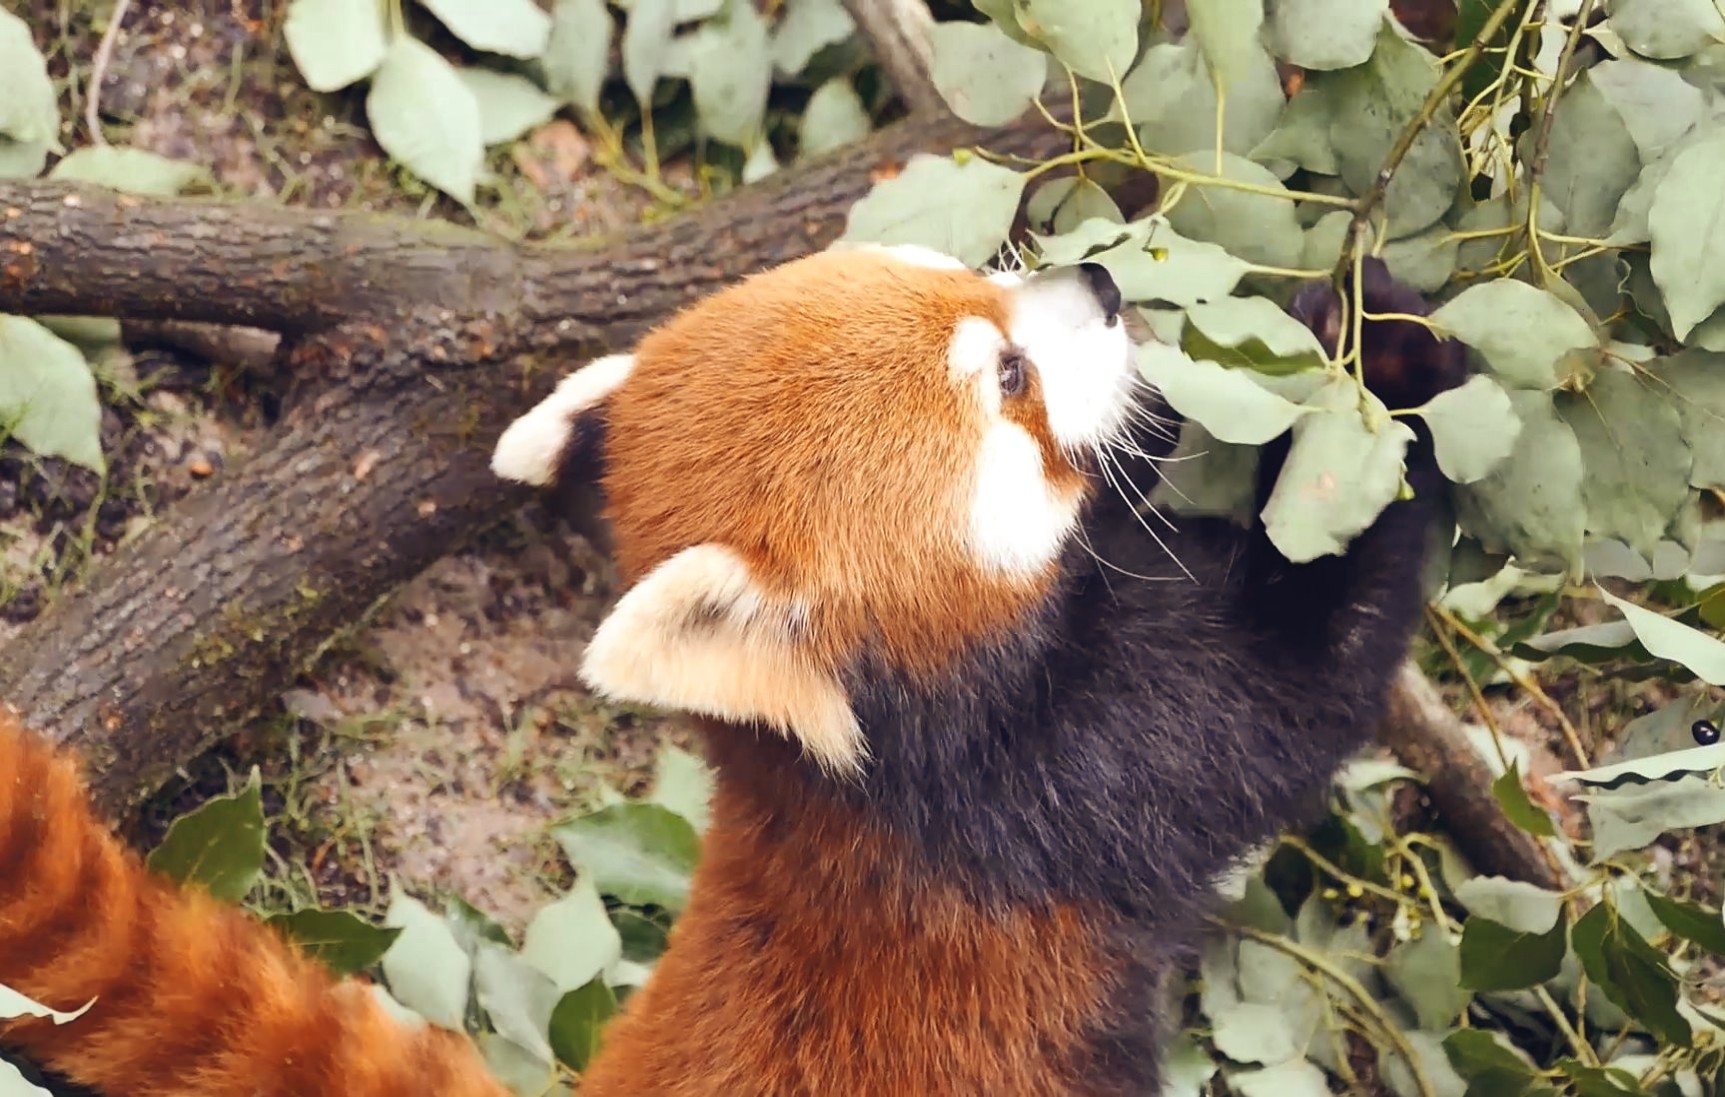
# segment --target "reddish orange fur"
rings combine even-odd
[[[0,1023],[0,1044],[84,1086],[132,1097],[344,1094],[348,1097],[506,1097],[464,1036],[433,1027],[407,1028],[385,1012],[364,984],[337,980],[243,910],[155,876],[92,815],[74,765],[0,709],[0,982],[54,1009],[71,1012],[95,997],[87,1013],[62,1026],[45,1019]]]
[[[661,1097],[986,1094],[990,1097],[1043,1097],[1086,1092],[1062,1061],[1076,1069],[1085,1027],[1103,1006],[1107,964],[1099,916],[1067,906],[982,910],[951,887],[932,885],[911,855],[824,796],[789,801],[769,770],[784,759],[759,760],[736,728],[711,726],[710,742],[729,778],[715,791],[710,828],[693,884],[694,901],[672,930],[672,945],[624,1013],[605,1031],[603,1053],[583,1079],[582,1097]]]
[[[909,670],[944,665],[955,650],[1019,617],[1053,572],[1020,582],[985,575],[960,537],[969,517],[968,474],[981,443],[983,418],[944,372],[948,344],[960,319],[977,316],[1005,329],[1009,306],[1006,291],[968,272],[919,268],[874,253],[828,252],[805,258],[710,296],[641,341],[629,381],[609,399],[604,484],[619,570],[631,582],[684,547],[714,541],[741,553],[770,593],[807,598],[813,613],[811,655],[831,665],[850,655],[871,628],[888,658]],[[1002,409],[1041,440],[1052,483],[1075,494],[1085,486],[1049,438],[1038,389]]]

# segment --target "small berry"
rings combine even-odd
[[[1696,743],[1703,746],[1708,746],[1719,742],[1721,737],[1721,730],[1712,721],[1703,719],[1694,722],[1691,729],[1692,735]]]

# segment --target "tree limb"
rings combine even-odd
[[[844,6],[870,45],[875,57],[887,74],[895,90],[912,113],[940,114],[947,111],[946,104],[929,75],[931,67],[931,31],[934,21],[923,0],[843,0]]]

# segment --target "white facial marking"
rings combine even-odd
[[[1001,396],[997,375],[1001,355],[1006,346],[1006,339],[994,323],[980,317],[969,316],[958,320],[948,345],[947,358],[950,376],[961,385],[977,384],[980,397],[991,415],[999,412]]]
[[[1059,270],[1029,280],[1013,292],[1014,308],[1008,335],[1037,369],[1050,429],[1060,446],[1078,450],[1110,437],[1123,427],[1129,407],[1133,376],[1131,344],[1123,322],[1117,320],[1111,327],[1092,291],[1076,270]]]
[[[606,398],[626,380],[634,364],[633,355],[621,354],[603,357],[564,377],[550,395],[516,420],[500,436],[491,459],[491,469],[498,477],[543,487],[556,475],[558,463],[568,446],[577,417]]]
[[[997,420],[987,428],[978,457],[969,531],[972,551],[985,563],[1001,571],[1020,574],[1034,572],[1054,559],[1077,520],[1078,499],[1057,497],[1046,481],[1040,447],[1027,431],[1010,421]]]

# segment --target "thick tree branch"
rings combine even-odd
[[[934,21],[923,0],[843,0],[845,7],[870,45],[875,57],[887,74],[896,92],[913,113],[938,114],[948,109],[929,75],[932,55],[930,33]]]
[[[1033,157],[1059,151],[1061,135],[1037,119],[986,132],[940,115],[912,120],[667,223],[577,245],[521,247],[442,223],[203,201],[155,201],[39,183],[0,183],[0,311],[85,314],[243,324],[286,333],[275,361],[307,389],[266,447],[137,538],[0,652],[0,695],[28,721],[87,754],[98,804],[112,816],[125,812],[179,767],[270,701],[331,635],[354,624],[371,605],[525,498],[488,472],[489,449],[502,427],[581,360],[628,345],[659,318],[740,277],[823,247],[841,233],[852,202],[915,153],[972,145]]]

